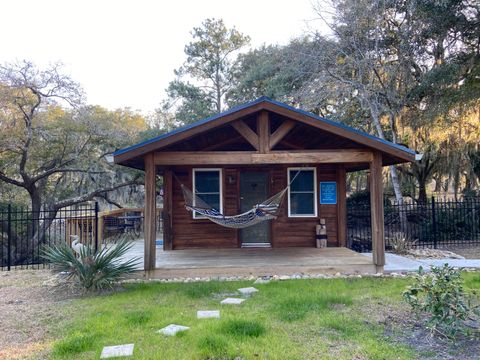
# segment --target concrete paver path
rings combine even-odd
[[[451,266],[461,268],[459,267],[468,268],[475,268],[480,269],[480,259],[451,259],[447,258],[443,259],[413,259],[398,255],[389,253],[386,253],[386,263],[384,267],[384,272],[412,272],[417,271],[421,265],[427,272],[430,268],[430,265],[438,266],[442,266],[447,263]],[[371,258],[373,254],[369,253],[364,253],[363,255]]]
[[[123,345],[111,346],[107,346],[103,348],[100,359],[103,359],[115,357],[120,357],[133,356],[134,344],[125,344]]]

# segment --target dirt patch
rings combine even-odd
[[[71,299],[81,296],[80,292],[69,287],[59,285],[58,278],[47,270],[18,270],[9,272],[0,272],[0,327],[6,331],[0,331],[0,359],[25,359],[35,354],[41,353],[47,349],[54,336],[58,336],[56,330],[68,316],[69,309],[68,305]],[[41,357],[36,355],[35,358]]]
[[[385,335],[390,341],[407,345],[416,350],[420,359],[443,360],[478,360],[480,352],[480,339],[459,338],[455,343],[441,336],[434,336],[426,327],[426,318],[422,317],[418,318],[411,312],[406,304],[386,304],[378,303],[363,307],[368,319],[384,326]]]

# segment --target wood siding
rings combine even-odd
[[[239,231],[223,227],[205,219],[193,219],[192,214],[185,209],[179,180],[191,190],[192,184],[192,166],[172,168],[178,180],[173,181],[172,188],[173,192],[172,201],[172,233],[173,249],[198,248],[232,248],[241,246],[239,238]],[[338,230],[338,205],[320,205],[318,192],[319,182],[324,181],[337,181],[339,177],[337,173],[338,164],[321,164],[317,167],[317,194],[316,198],[318,209],[317,217],[299,218],[288,217],[287,200],[286,196],[280,211],[279,217],[271,222],[271,241],[273,247],[315,247],[315,228],[321,217],[326,219],[328,246],[340,246],[337,236]],[[240,210],[239,185],[241,171],[248,168],[225,166],[222,170],[223,192],[223,204],[225,215],[232,215],[238,214]],[[270,196],[287,187],[287,168],[296,167],[301,164],[292,164],[290,165],[276,165],[257,167],[247,167],[251,170],[268,171],[270,179]],[[340,189],[345,189],[340,186],[336,186]],[[338,194],[338,199],[343,195]],[[215,166],[207,166],[211,168]]]
[[[173,186],[172,208],[173,220],[173,249],[198,248],[213,248],[217,247],[224,248],[238,247],[237,234],[236,230],[220,226],[207,219],[193,219],[192,213],[186,210],[184,206],[184,201],[179,181],[190,189],[192,188],[192,167],[179,169],[174,170],[175,174],[178,179],[174,181]],[[226,214],[232,212],[235,205],[235,194],[237,194],[236,186],[229,185],[225,180],[225,174],[232,172],[224,169],[222,174],[224,189],[223,200]]]

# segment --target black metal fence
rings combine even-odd
[[[83,244],[88,244],[98,250],[104,243],[113,243],[125,237],[131,240],[135,240],[143,238],[144,219],[142,209],[122,209],[114,211],[100,212],[98,203],[82,204],[56,211],[41,211],[35,214],[30,209],[12,206],[0,207],[0,270],[46,268],[49,264],[45,264],[41,256],[43,247],[64,242],[70,243],[76,239]],[[162,237],[162,209],[157,209],[156,221],[157,237]],[[164,243],[157,241],[158,246]]]
[[[480,245],[480,198],[466,198],[462,201],[438,200],[432,197],[427,204],[421,204],[409,202],[402,205],[388,200],[384,201],[385,223],[385,239],[387,249],[391,248],[393,243],[400,237],[405,239],[415,248],[439,248],[446,249],[458,246],[471,245]],[[347,202],[348,246],[359,252],[366,252],[371,251],[371,228],[370,205],[368,201],[362,202]]]
[[[0,270],[32,268],[43,268],[47,266],[43,261],[41,255],[42,248],[47,245],[51,245],[67,241],[69,244],[76,235],[81,243],[88,244],[98,249],[99,243],[98,217],[99,212],[97,203],[93,204],[84,204],[56,211],[42,211],[35,213],[26,208],[19,208],[8,205],[6,209],[0,210]]]

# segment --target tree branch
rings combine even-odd
[[[123,207],[123,206],[116,202],[110,199],[107,194],[101,194],[96,197],[98,197],[103,199],[108,203],[113,205],[120,209],[124,208]]]
[[[60,201],[53,205],[56,210],[69,206],[70,206],[87,201],[91,200],[96,197],[108,192],[116,190],[123,187],[134,185],[142,185],[144,182],[140,182],[138,178],[125,182],[121,183],[117,185],[106,188],[96,190],[86,194],[73,198]]]
[[[14,179],[8,177],[1,172],[0,173],[0,180],[1,180],[7,183],[20,187],[25,187],[25,183],[23,182],[18,181]]]
[[[36,182],[53,174],[57,173],[76,172],[94,174],[103,174],[108,172],[106,171],[93,171],[88,169],[70,168],[63,168],[65,169],[57,168],[53,168],[33,178],[32,179],[32,183]]]

